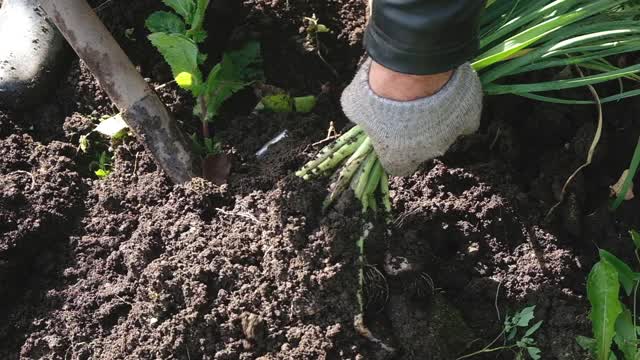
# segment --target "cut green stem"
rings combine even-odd
[[[326,210],[349,185],[353,176],[358,169],[358,168],[372,150],[371,141],[369,137],[363,136],[363,140],[359,145],[357,149],[347,161],[341,170],[332,190],[327,198],[324,202],[323,207]],[[347,145],[337,152],[337,153],[346,147],[349,147],[353,145]],[[332,168],[327,166],[327,170]]]

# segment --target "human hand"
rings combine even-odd
[[[384,168],[393,175],[401,176],[410,174],[423,162],[444,154],[447,150],[460,135],[467,135],[476,131],[479,126],[482,107],[482,90],[478,76],[469,64],[464,64],[452,71],[440,74],[424,76],[402,74],[385,68],[369,59],[361,67],[353,80],[343,93],[341,99],[343,110],[349,119],[363,128],[372,141],[373,146]]]

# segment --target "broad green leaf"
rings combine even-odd
[[[520,313],[518,313],[513,317],[518,320],[517,321],[515,325],[519,327],[524,327],[528,326],[529,322],[534,318],[535,305],[533,306],[527,307],[520,311]]]
[[[618,278],[618,273],[613,265],[603,259],[594,265],[589,275],[587,283],[587,295],[591,305],[590,318],[592,322],[593,332],[596,343],[595,352],[596,360],[608,360],[611,353],[611,346],[615,332],[615,323],[618,316],[622,311],[621,304],[618,297],[619,296],[620,284]]]
[[[262,69],[262,60],[260,43],[256,41],[251,41],[247,43],[240,49],[226,53],[234,65],[234,73],[236,77],[246,81],[253,81],[262,79],[264,76]]]
[[[94,130],[100,133],[111,138],[115,137],[124,130],[128,128],[128,126],[120,114],[118,114],[101,121],[98,125]]]
[[[527,347],[527,351],[532,360],[538,360],[542,357],[540,356],[541,352],[540,349],[536,347]]]
[[[149,16],[145,21],[145,25],[149,31],[154,32],[176,33],[183,34],[185,31],[185,25],[182,19],[176,15],[176,14],[164,11],[156,11]]]
[[[234,94],[244,88],[247,84],[247,82],[234,78],[233,64],[225,53],[221,62],[216,65],[210,73],[206,85],[205,96],[207,103],[207,120],[211,120],[218,115],[219,110],[224,102]]]
[[[632,295],[634,286],[636,281],[638,280],[638,276],[634,273],[628,265],[614,255],[605,250],[601,249],[599,251],[600,258],[605,260],[614,267],[618,274],[618,277],[620,282],[624,288],[628,296]]]
[[[630,230],[630,234],[633,242],[636,248],[636,249],[640,249],[640,233],[639,233],[635,230]]]
[[[202,76],[198,67],[198,49],[194,42],[182,35],[177,34],[155,33],[148,36],[149,39],[162,55],[171,68],[174,78],[183,73],[188,73],[192,75],[193,79],[193,83],[197,84],[201,83]]]
[[[221,62],[214,67],[208,76],[205,89],[205,96],[207,103],[207,120],[210,120],[217,115],[222,104],[235,93],[251,83],[253,81],[259,79],[262,75],[261,69],[255,67],[261,62],[259,42],[250,42],[240,50],[224,53]],[[200,112],[197,108],[195,111]]]
[[[177,13],[182,16],[187,24],[191,24],[193,19],[196,8],[196,4],[195,4],[194,0],[162,0],[164,4],[170,7]]]
[[[629,309],[625,309],[618,317],[615,325],[616,335],[614,340],[619,349],[624,355],[625,360],[636,360],[638,352],[637,345],[637,337],[634,326],[632,315]]]
[[[528,337],[532,335],[539,329],[543,322],[542,320],[540,321],[539,321],[532,326],[525,332],[524,337]]]
[[[192,33],[199,32],[202,28],[204,20],[205,14],[209,4],[209,0],[196,0],[196,5],[194,13],[193,11],[193,16],[191,25],[191,29],[189,30],[189,34],[192,35]]]

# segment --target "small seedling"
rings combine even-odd
[[[324,33],[329,33],[330,29],[325,25],[321,23],[314,13],[311,17],[304,17],[303,19],[306,24],[305,29],[306,35],[304,45],[305,50],[312,52],[317,52],[321,51],[322,45],[319,39],[319,34]]]
[[[93,173],[101,179],[106,178],[111,172],[111,166],[113,158],[111,154],[113,148],[119,144],[129,133],[129,128],[120,115],[121,114],[117,114],[109,117],[103,117],[100,122],[93,130],[86,134],[80,136],[79,141],[78,149],[84,153],[88,153],[94,140],[90,140],[90,136],[94,133],[98,133],[109,138],[110,142],[107,151],[100,151],[96,149],[96,159],[89,164],[89,170],[95,172]],[[98,145],[103,148],[105,145],[102,140],[94,137],[95,141],[94,145]]]
[[[157,48],[169,65],[176,82],[180,87],[187,90],[196,98],[197,103],[193,113],[201,119],[203,141],[194,141],[194,144],[199,144],[206,154],[215,154],[221,150],[209,130],[209,124],[217,115],[223,103],[235,93],[249,85],[256,80],[262,78],[262,72],[259,65],[261,60],[259,43],[254,41],[248,43],[241,49],[224,53],[220,62],[213,67],[206,77],[200,69],[208,55],[200,51],[198,45],[206,39],[207,33],[203,27],[205,13],[210,0],[163,0],[164,4],[172,8],[175,12],[156,11],[147,18],[145,25],[152,32],[148,37],[152,44]]]
[[[315,14],[310,17],[304,17],[303,20],[305,26],[304,30],[306,34],[302,46],[306,52],[314,52],[333,74],[336,78],[340,78],[337,72],[326,60],[323,55],[324,46],[320,40],[319,34],[325,33],[329,33],[330,29],[326,25],[322,24]]]
[[[534,319],[535,306],[531,306],[525,308],[511,316],[507,316],[505,319],[502,332],[490,343],[482,349],[472,353],[457,358],[457,360],[469,358],[486,353],[505,350],[510,350],[514,352],[516,360],[523,360],[529,358],[535,360],[541,359],[541,352],[532,336],[542,325],[543,321],[539,321],[530,326],[530,322]],[[504,345],[493,347],[501,338],[504,338]]]
[[[90,169],[96,169],[93,170],[95,174],[98,178],[103,179],[110,175],[111,171],[112,156],[105,151],[101,151],[97,157],[96,161],[93,161],[90,165]]]
[[[602,249],[599,251],[600,261],[596,263],[589,274],[587,284],[587,296],[591,305],[590,318],[592,322],[593,338],[579,336],[575,339],[583,349],[587,350],[598,360],[606,360],[617,359],[612,348],[614,343],[624,360],[637,360],[640,356],[639,342],[638,335],[640,328],[637,324],[637,310],[635,306],[637,298],[638,287],[640,283],[640,273],[632,270],[630,266],[612,254]],[[640,234],[632,230],[630,235],[635,247],[635,254],[639,264]],[[633,308],[629,310],[620,299],[620,291],[621,287],[628,297],[632,298]]]

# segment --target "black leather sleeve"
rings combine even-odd
[[[367,51],[372,59],[388,68],[402,73],[424,75],[448,71],[471,59],[476,54],[479,45],[478,30],[480,17],[485,5],[485,0],[373,0],[372,15],[365,33],[364,42]]]

